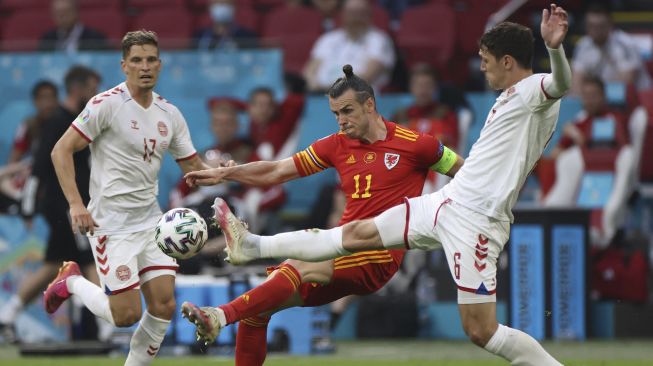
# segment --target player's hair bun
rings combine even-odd
[[[346,78],[350,78],[354,76],[353,69],[353,67],[349,64],[347,64],[343,66],[343,71],[345,75]]]

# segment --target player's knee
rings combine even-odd
[[[129,327],[135,324],[140,320],[141,316],[140,312],[133,308],[127,308],[123,309],[117,310],[112,309],[112,314],[114,322],[117,327]]]
[[[176,302],[173,296],[172,298],[162,300],[161,301],[157,301],[150,305],[148,305],[148,312],[153,316],[163,319],[171,319],[175,313],[176,307]]]
[[[292,266],[299,274],[302,283],[313,283],[328,284],[331,280],[333,273],[333,266],[331,261],[315,263],[296,260],[286,260],[285,265]]]
[[[343,247],[348,250],[353,251],[369,249],[373,249],[377,246],[381,245],[381,239],[375,224],[373,220],[356,220],[358,221],[353,221],[343,226],[343,232],[342,236],[343,240]]]
[[[471,322],[467,322],[463,324],[464,330],[470,341],[480,347],[484,347],[491,338],[495,330],[489,326],[482,324]]]

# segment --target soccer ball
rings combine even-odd
[[[165,213],[158,222],[155,233],[155,240],[159,248],[168,256],[178,259],[187,259],[197,254],[203,247],[208,237],[207,225],[204,219],[193,210],[186,208],[174,208]]]

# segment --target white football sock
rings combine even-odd
[[[540,344],[533,338],[529,335],[519,330],[515,329],[500,324],[495,333],[485,346],[486,350],[511,362],[511,365],[528,366],[553,366],[562,365],[546,352]]]
[[[146,366],[151,364],[158,351],[171,321],[158,318],[153,316],[147,311],[145,311],[139,325],[131,338],[130,349],[127,359],[124,366]]]
[[[317,262],[342,256],[352,254],[344,249],[342,243],[342,227],[337,227],[332,229],[326,230],[311,229],[299,231],[277,234],[273,236],[260,236],[259,249],[261,258],[288,258],[306,261]]]
[[[86,307],[95,315],[105,320],[111,324],[115,325],[111,311],[109,302],[109,298],[100,287],[89,281],[82,276],[71,276],[65,281],[69,292],[80,298]]]
[[[22,310],[24,306],[23,302],[17,294],[14,294],[3,306],[0,310],[0,323],[5,324],[14,324],[15,319]]]

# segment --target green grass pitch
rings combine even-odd
[[[508,365],[508,363],[466,342],[430,341],[397,341],[386,340],[376,341],[338,342],[336,354],[305,357],[296,357],[273,354],[269,356],[265,364],[271,366],[363,366],[367,365],[378,366],[447,366]],[[565,342],[547,342],[543,345],[567,366],[653,366],[653,340],[640,340],[634,341],[620,340],[615,341]],[[20,357],[14,347],[0,347],[0,366],[119,366],[124,364],[124,357]],[[210,366],[233,365],[233,359],[229,357],[202,356],[194,357],[173,357],[163,356],[156,359],[152,366],[172,366],[177,365]]]

